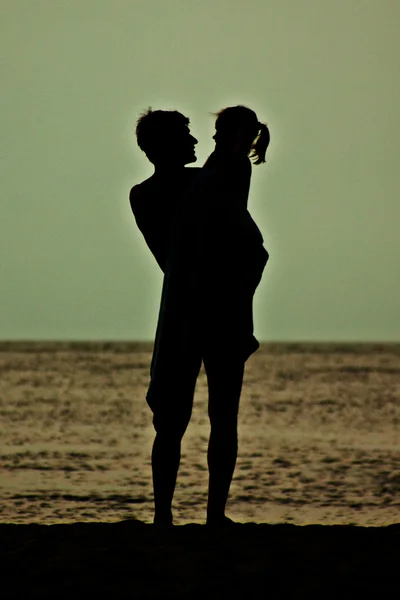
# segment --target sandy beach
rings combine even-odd
[[[239,454],[228,506],[228,514],[237,521],[246,522],[310,524],[353,524],[369,526],[383,526],[399,522],[400,490],[400,347],[396,345],[350,346],[280,344],[263,346],[247,363],[239,416]],[[149,524],[152,519],[152,489],[150,455],[154,435],[150,411],[145,402],[152,346],[144,344],[2,344],[0,351],[0,444],[1,522],[25,524],[33,522],[47,524],[95,521],[112,522],[133,518]],[[204,523],[208,477],[206,455],[209,432],[206,378],[202,371],[197,384],[192,420],[182,442],[182,460],[174,502],[174,524]]]
[[[216,598],[235,597],[307,598],[360,597],[369,590],[384,598],[396,588],[394,579],[400,557],[399,521],[400,491],[400,347],[396,345],[264,345],[247,363],[239,419],[239,456],[226,513],[240,523],[229,530],[210,530],[204,526],[207,491],[206,453],[209,430],[207,415],[207,389],[204,371],[199,377],[192,420],[182,445],[183,454],[174,503],[174,529],[160,530],[151,525],[153,510],[150,456],[153,434],[151,415],[145,400],[152,346],[146,344],[3,343],[0,348],[0,496],[0,569],[6,598],[31,597],[86,597],[91,593],[116,598]]]

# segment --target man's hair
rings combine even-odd
[[[137,121],[136,128],[136,136],[138,145],[152,163],[159,156],[161,143],[165,143],[166,138],[170,138],[173,143],[174,131],[177,127],[189,126],[189,119],[176,110],[172,111],[158,110],[153,111],[150,107],[141,114]]]

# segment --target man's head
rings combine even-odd
[[[154,111],[150,108],[139,117],[137,122],[136,131],[137,142],[139,146],[151,162],[156,166],[170,165],[177,166],[183,166],[197,160],[195,153],[194,147],[198,140],[190,134],[189,123],[189,119],[177,111],[168,111],[158,110]]]

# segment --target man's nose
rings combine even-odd
[[[190,137],[194,144],[197,144],[198,142],[198,141],[192,134]]]

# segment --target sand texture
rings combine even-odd
[[[383,526],[400,522],[400,345],[357,345],[347,346],[286,344],[263,346],[247,363],[239,417],[239,454],[227,512],[234,519],[243,522],[310,524],[354,524],[368,526]],[[0,350],[0,522],[20,524],[52,524],[84,522],[114,522],[135,518],[147,524],[152,520],[152,490],[150,456],[153,437],[151,413],[145,402],[152,346],[144,344],[56,344],[2,343]],[[209,431],[206,380],[203,371],[198,380],[192,420],[182,443],[183,454],[174,503],[174,522],[179,525],[204,523],[208,480],[206,454]]]

